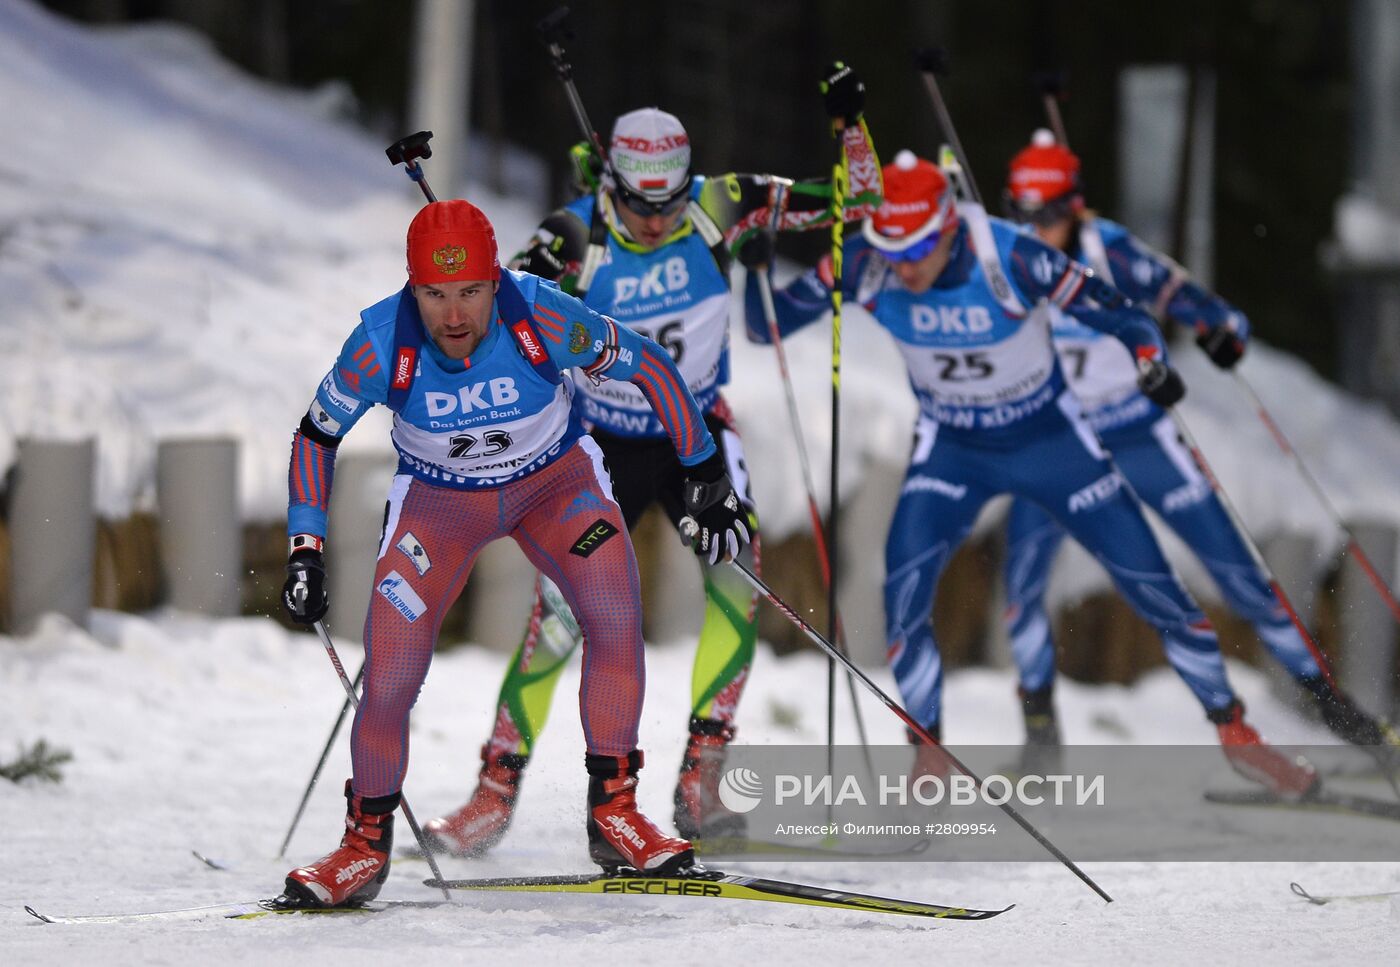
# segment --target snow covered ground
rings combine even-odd
[[[457,909],[396,911],[376,918],[71,927],[43,926],[22,913],[23,903],[60,914],[170,908],[275,893],[288,867],[321,854],[337,840],[348,755],[343,738],[286,860],[273,857],[341,698],[320,646],[264,620],[97,613],[90,633],[51,620],[27,639],[0,639],[0,760],[18,743],[44,737],[75,752],[61,786],[0,784],[4,872],[0,885],[0,961],[6,964],[307,962],[308,955],[388,963],[575,962],[613,958],[627,963],[836,962],[1178,963],[1203,959],[1352,964],[1379,961],[1400,934],[1400,904],[1305,905],[1287,892],[1289,879],[1322,894],[1400,890],[1400,864],[1092,864],[1089,869],[1118,900],[1107,908],[1057,864],[729,864],[755,872],[925,900],[1018,908],[990,923],[940,924],[786,906],[594,898],[476,898]],[[0,3],[0,155],[0,473],[10,467],[20,437],[99,438],[99,510],[116,518],[153,501],[154,447],[161,439],[209,432],[241,442],[240,494],[246,519],[275,520],[284,512],[287,438],[358,312],[402,280],[402,231],[419,200],[384,160],[381,141],[330,117],[328,95],[276,89],[229,68],[194,34],[168,27],[90,29],[64,22],[22,0]],[[1400,432],[1391,418],[1329,387],[1296,361],[1256,344],[1244,368],[1343,512],[1400,522]],[[1331,541],[1331,529],[1243,406],[1238,390],[1190,350],[1177,356],[1191,390],[1184,413],[1255,529],[1303,529]],[[439,656],[415,716],[408,791],[422,819],[455,806],[469,790],[504,657],[467,647]],[[489,860],[448,865],[448,875],[583,870],[581,739],[573,700],[561,701],[527,780],[517,828]],[[1158,672],[1129,689],[1063,686],[1060,709],[1069,742],[1213,742],[1212,732],[1178,680]],[[904,453],[913,401],[886,390],[898,363],[891,343],[852,310],[845,345],[843,480],[852,490],[870,461]],[[740,718],[744,743],[821,742],[825,662],[806,655],[779,661],[762,649]],[[643,775],[643,807],[666,818],[682,737],[692,641],[654,647],[642,740],[652,763]],[[786,420],[753,418],[743,426],[768,535],[783,535],[807,520]],[[999,671],[952,674],[947,694],[949,742],[1012,743],[1020,736],[1011,680]],[[828,337],[813,329],[788,345],[819,480],[823,476]],[[735,339],[732,402],[741,416],[782,410],[770,356]],[[1255,721],[1279,741],[1326,741],[1325,735],[1272,700],[1258,675],[1231,668]],[[523,202],[474,191],[508,250],[527,236],[541,213]],[[429,898],[420,864],[398,863],[384,896]],[[865,713],[876,742],[901,742],[899,723],[871,703]],[[1066,552],[1056,580],[1092,584],[1096,572]],[[347,449],[385,449],[382,420],[352,434]],[[213,872],[190,858],[192,848],[230,861],[232,872]],[[358,648],[342,643],[346,665],[358,664]],[[559,694],[578,690],[574,671]]]
[[[728,869],[937,902],[1018,908],[990,922],[952,923],[744,902],[594,897],[471,896],[458,908],[394,911],[376,917],[65,926],[40,924],[22,912],[25,904],[53,914],[131,912],[248,899],[277,892],[287,869],[321,855],[339,839],[349,744],[343,734],[284,861],[274,856],[341,701],[333,671],[317,642],[259,619],[212,621],[166,614],[142,617],[102,612],[91,635],[53,619],[26,640],[0,639],[0,734],[9,742],[42,736],[75,752],[62,785],[0,783],[0,815],[7,817],[0,899],[0,946],[5,964],[219,964],[324,962],[331,958],[389,964],[430,963],[864,963],[1151,964],[1258,962],[1349,965],[1386,962],[1400,933],[1400,901],[1309,906],[1287,890],[1294,879],[1316,894],[1400,890],[1400,863],[1086,863],[1086,868],[1117,900],[1105,906],[1057,863],[725,863]],[[517,822],[499,848],[484,861],[445,860],[447,876],[587,871],[582,821],[584,788],[575,667],[564,676],[554,714],[524,784]],[[457,805],[470,790],[505,657],[469,646],[438,656],[412,722],[413,755],[406,790],[421,821]],[[1212,742],[1213,734],[1184,687],[1169,673],[1156,673],[1130,689],[1064,685],[1060,699],[1067,740],[1078,743],[1140,742]],[[743,743],[820,742],[824,733],[824,661],[810,654],[779,660],[762,648],[740,716]],[[691,647],[680,643],[652,647],[642,737],[650,764],[642,773],[642,806],[657,817],[670,817],[669,800],[682,747]],[[1012,680],[1003,672],[971,671],[950,676],[947,721],[950,742],[1015,742],[1020,734]],[[1231,671],[1261,728],[1280,741],[1325,741],[1324,734],[1272,701],[1260,676],[1236,665]],[[431,899],[424,863],[396,862],[383,897]],[[874,742],[900,743],[900,723],[871,701],[863,705]],[[191,848],[228,862],[231,872],[215,872],[194,861]],[[342,641],[342,660],[353,670],[359,649]]]

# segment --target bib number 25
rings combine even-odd
[[[989,378],[995,370],[986,353],[980,352],[968,352],[963,354],[949,353],[936,353],[933,357],[940,366],[939,379],[951,382],[965,382]]]

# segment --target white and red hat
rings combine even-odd
[[[493,226],[479,208],[464,200],[456,199],[429,203],[421,209],[411,222],[407,234],[407,267],[410,284],[427,284],[500,279],[500,269]]]
[[[1033,133],[1031,144],[1018,153],[1010,162],[1006,192],[1007,200],[1023,211],[1034,211],[1066,195],[1080,193],[1080,159],[1065,146],[1057,142],[1053,133],[1042,127]]]
[[[936,164],[916,156],[908,149],[899,151],[892,164],[883,167],[884,202],[862,225],[863,236],[877,249],[888,252],[902,251],[941,231],[955,220],[954,192],[947,179]]]
[[[677,117],[654,107],[647,107],[619,116],[614,124],[609,151],[609,159],[612,172],[626,190],[650,202],[663,202],[672,198],[687,185],[690,177],[691,151],[688,135]]]

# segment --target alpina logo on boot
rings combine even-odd
[[[640,850],[647,846],[644,840],[628,822],[621,815],[612,815],[608,817],[608,822],[618,834],[622,836],[636,848]]]
[[[365,858],[356,861],[347,866],[340,869],[337,873],[335,882],[339,885],[353,878],[364,870],[377,868],[379,864],[377,860],[369,858]]]

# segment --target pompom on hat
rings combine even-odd
[[[862,225],[862,234],[876,248],[886,252],[900,252],[941,231],[956,218],[953,191],[946,177],[934,163],[918,157],[908,150],[901,150],[892,163],[883,167],[884,202]]]
[[[431,284],[500,279],[500,269],[494,230],[489,220],[477,207],[464,200],[455,199],[430,203],[421,209],[411,222],[407,234],[407,268],[410,284]]]

